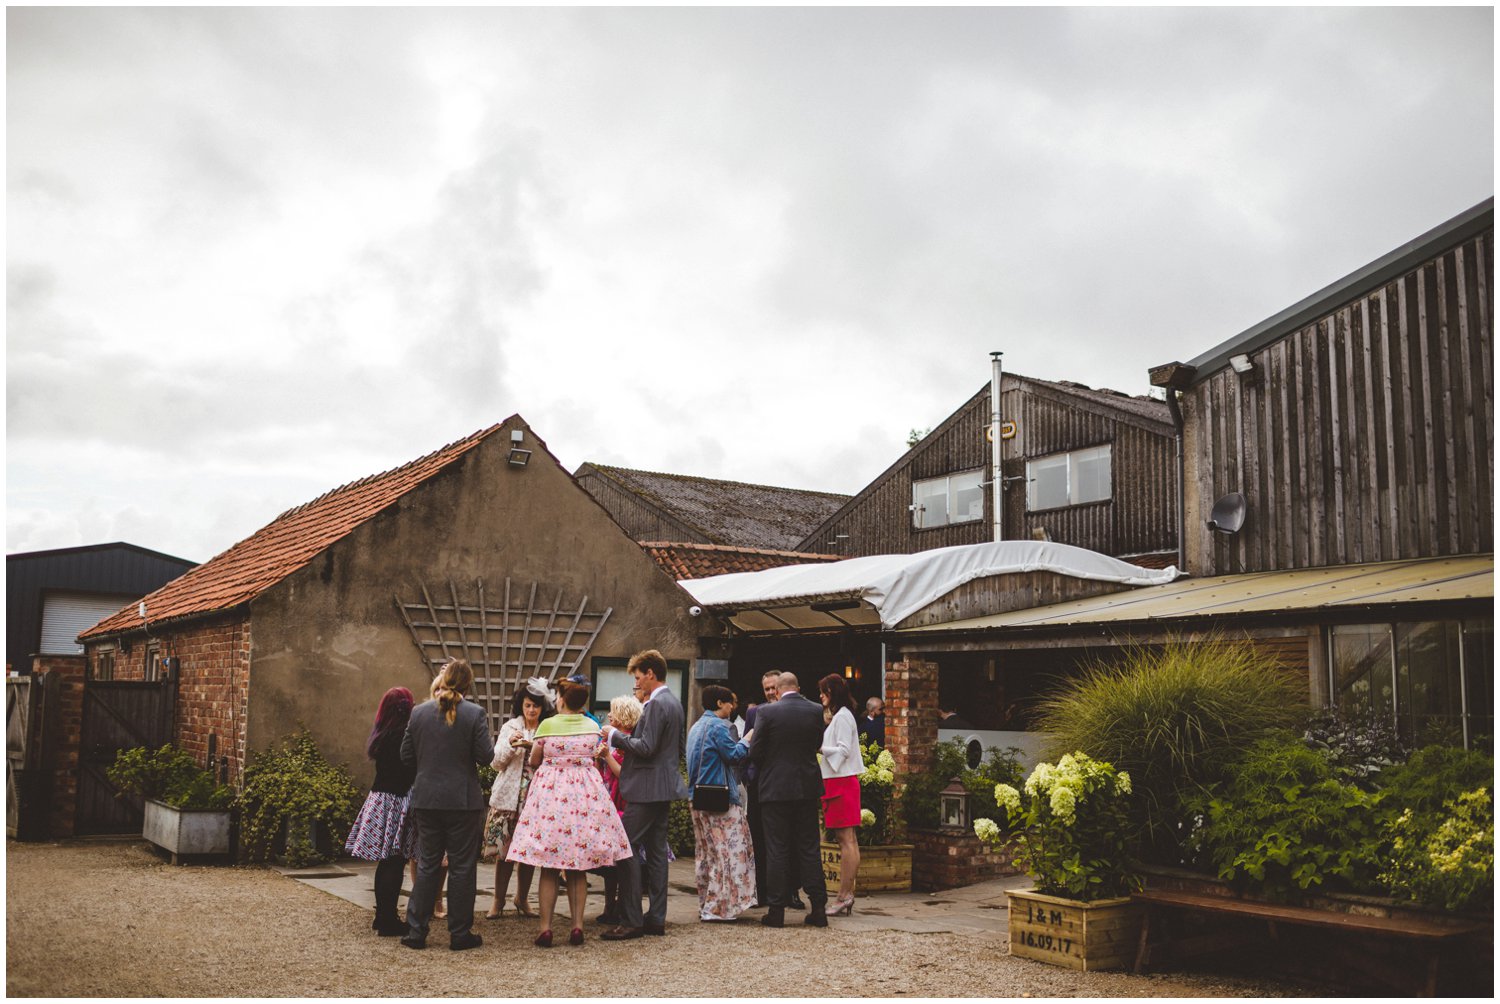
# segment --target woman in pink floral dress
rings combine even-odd
[[[552,947],[552,921],[557,897],[558,871],[566,871],[572,929],[569,944],[580,946],[587,888],[585,872],[630,857],[631,849],[623,826],[601,778],[595,757],[600,741],[600,726],[582,713],[590,692],[586,686],[565,681],[557,687],[561,713],[541,723],[536,732],[530,762],[537,769],[514,831],[507,860],[542,868],[539,896],[541,930],[534,943],[539,947]]]

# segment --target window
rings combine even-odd
[[[1493,734],[1493,627],[1486,621],[1438,621],[1331,627],[1329,631],[1330,679],[1333,703],[1344,716],[1355,721],[1374,718],[1391,723],[1405,742],[1417,746],[1439,743],[1490,748]]]
[[[1028,495],[1028,511],[1038,511],[1111,499],[1111,445],[1099,446],[1027,461]]]
[[[591,698],[591,709],[602,718],[608,712],[611,700],[618,696],[628,696],[633,694],[633,679],[627,669],[629,659],[617,657],[592,657],[591,662],[592,677]],[[686,660],[668,660],[668,671],[666,684],[679,701],[685,701],[687,697],[687,674],[690,663]]]
[[[914,482],[911,508],[913,526],[918,529],[944,526],[949,524],[982,520],[984,515],[983,469]]]
[[[115,649],[111,647],[97,649],[94,654],[92,665],[92,679],[98,681],[108,681],[114,679]]]

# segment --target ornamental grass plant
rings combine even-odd
[[[1050,735],[1046,756],[1079,750],[1131,774],[1136,792],[1135,809],[1143,834],[1143,856],[1162,863],[1180,864],[1179,843],[1191,819],[1183,805],[1221,775],[1225,765],[1263,735],[1298,724],[1307,714],[1305,686],[1274,659],[1250,644],[1219,638],[1129,649],[1122,663],[1095,662],[1040,704],[1036,729]]]

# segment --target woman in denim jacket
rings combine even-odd
[[[730,767],[748,758],[747,742],[734,740],[728,720],[735,706],[734,695],[726,687],[710,686],[703,688],[702,699],[704,710],[686,738],[689,795],[700,785],[727,786],[730,806],[726,812],[691,810],[696,844],[695,868],[701,920],[713,922],[732,921],[755,904],[756,893],[753,849],[745,809],[745,796]]]

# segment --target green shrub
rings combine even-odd
[[[1021,750],[1014,747],[1004,750],[992,746],[977,769],[968,768],[965,745],[961,739],[954,739],[935,745],[932,765],[926,770],[908,777],[902,797],[902,813],[908,825],[919,828],[933,828],[939,825],[940,793],[956,776],[969,794],[970,819],[991,819],[1006,832],[1011,828],[1005,812],[996,802],[995,789],[996,784],[1020,785],[1025,774],[1017,757]]]
[[[1065,755],[1056,764],[1040,763],[1025,781],[1025,797],[1009,784],[997,784],[993,794],[1017,832],[1018,858],[1043,894],[1088,901],[1123,896],[1141,887],[1140,879],[1131,865],[1132,825],[1128,803],[1133,788],[1128,774],[1079,752]],[[978,819],[974,824],[975,835],[996,845],[1006,842],[1006,834],[991,819]]]
[[[695,838],[691,815],[691,804],[689,800],[675,800],[670,803],[668,823],[668,843],[674,855],[680,858],[695,856]],[[686,786],[688,777],[685,759],[680,759],[679,770]]]
[[[1405,763],[1385,770],[1380,782],[1388,804],[1396,813],[1408,808],[1423,814],[1439,814],[1444,805],[1464,793],[1492,783],[1494,775],[1493,758],[1487,753],[1450,746],[1428,746],[1415,751]]]
[[[230,806],[235,798],[232,790],[215,782],[212,772],[198,766],[192,755],[167,743],[157,750],[141,747],[120,751],[106,773],[111,783],[123,792],[157,800],[179,809],[222,809]]]
[[[1249,644],[1216,638],[1194,643],[1174,642],[1157,649],[1133,648],[1118,666],[1096,662],[1040,704],[1037,728],[1050,736],[1046,756],[1078,749],[1131,774],[1148,857],[1176,864],[1184,800],[1202,792],[1237,754],[1272,729],[1292,727],[1306,715],[1306,686],[1289,675],[1276,661]]]
[[[1379,876],[1393,894],[1451,910],[1490,909],[1493,903],[1494,827],[1492,797],[1489,787],[1480,787],[1442,803],[1441,813],[1422,817],[1409,807],[1387,823],[1386,833],[1391,845],[1389,863]]]
[[[284,824],[288,824],[285,854],[288,863],[297,868],[330,859],[318,850],[311,832],[318,822],[327,828],[335,854],[342,850],[347,831],[361,808],[361,796],[344,765],[332,766],[323,756],[305,726],[268,750],[252,755],[246,768],[238,801],[241,811],[241,850],[251,860],[264,860]]]
[[[1295,735],[1285,733],[1257,741],[1244,756],[1227,767],[1227,778],[1209,794],[1190,800],[1188,808],[1202,815],[1203,822],[1192,841],[1201,862],[1212,865],[1220,877],[1240,889],[1287,901],[1316,886],[1366,890],[1375,888],[1382,837],[1382,823],[1378,808],[1381,798],[1335,776],[1334,768],[1320,752],[1309,748]]]

